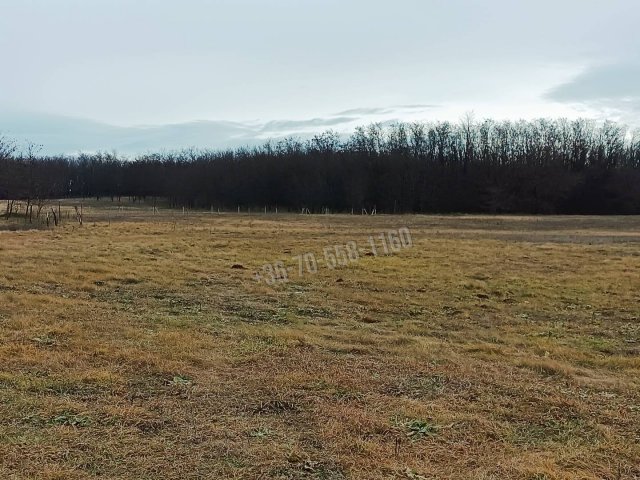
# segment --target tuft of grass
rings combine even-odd
[[[388,392],[395,395],[405,396],[416,399],[432,399],[442,395],[445,391],[445,386],[449,380],[443,375],[436,374],[434,375],[414,375],[406,377],[387,389]]]
[[[172,379],[167,382],[168,385],[178,387],[182,387],[189,386],[192,384],[192,380],[189,378],[185,376],[181,375],[175,375]]]
[[[253,438],[263,439],[273,435],[273,431],[266,427],[259,427],[249,431],[248,435]]]
[[[34,337],[31,340],[39,346],[46,347],[54,347],[59,345],[59,341],[53,336],[49,335],[42,335]]]
[[[516,427],[511,436],[511,441],[518,445],[537,445],[550,444],[575,445],[583,443],[588,443],[592,444],[598,441],[601,437],[599,433],[581,419],[556,419],[550,418],[537,423],[525,423]]]
[[[436,436],[440,429],[439,427],[430,421],[419,419],[408,419],[401,423],[405,430],[406,430],[405,435],[412,440],[419,440],[428,437]]]
[[[68,412],[64,412],[50,419],[47,423],[51,425],[65,426],[76,427],[87,427],[91,424],[91,420],[89,416],[75,414]]]

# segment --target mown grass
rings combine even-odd
[[[152,216],[146,207],[130,207],[127,214],[112,214],[107,201],[87,205],[83,228],[68,222],[56,230],[0,231],[0,478],[221,478],[332,479],[421,478],[630,479],[640,477],[640,249],[640,218],[497,217],[225,215],[166,212]],[[252,278],[264,263],[281,259],[298,269],[290,257],[312,251],[320,259],[324,247],[353,240],[364,246],[369,235],[404,226],[410,227],[415,246],[390,256],[362,257],[356,264],[332,270],[319,266],[319,272],[271,286]]]

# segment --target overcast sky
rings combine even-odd
[[[0,0],[0,131],[20,139],[31,137],[48,151],[119,148],[130,151],[188,146],[190,142],[206,142],[208,146],[226,146],[281,134],[297,134],[329,128],[345,130],[356,124],[379,120],[454,119],[471,110],[478,117],[517,118],[579,116],[614,119],[637,125],[640,112],[640,1],[631,0],[265,0]]]

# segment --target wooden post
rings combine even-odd
[[[58,224],[58,217],[57,219],[56,214],[53,208],[51,208],[51,212],[53,215],[54,221],[54,225],[57,226]],[[47,225],[49,225],[49,220],[47,215]]]

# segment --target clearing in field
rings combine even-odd
[[[87,206],[83,228],[69,221],[54,230],[0,231],[0,478],[273,479],[467,479],[631,479],[640,477],[640,220],[636,217],[560,217],[216,215],[165,211],[153,216],[147,206],[115,212],[107,201]],[[380,234],[407,227],[413,243],[385,252]],[[346,265],[328,269],[324,249],[357,244]],[[265,264],[286,268],[288,281],[272,281]],[[371,237],[377,239],[377,255],[367,255]]]

